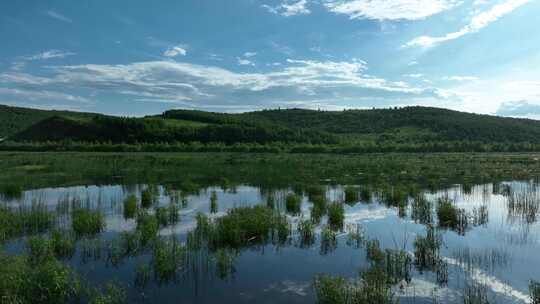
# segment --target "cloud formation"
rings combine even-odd
[[[307,7],[307,0],[285,0],[282,4],[275,6],[271,6],[265,4],[261,6],[266,9],[270,12],[274,14],[278,14],[287,17],[298,15],[306,14],[310,14],[311,12]]]
[[[64,15],[53,10],[49,10],[45,12],[46,15],[54,19],[64,22],[68,23],[72,23],[74,21]]]
[[[71,52],[65,52],[57,50],[49,50],[30,56],[24,57],[24,59],[29,60],[44,60],[58,58],[66,58],[64,57],[75,55],[75,53]]]
[[[489,10],[476,14],[467,25],[457,32],[452,32],[445,35],[436,37],[428,36],[420,36],[406,43],[403,47],[432,47],[444,42],[456,39],[471,33],[475,33],[504,16],[510,13],[516,9],[532,1],[533,0],[507,0],[494,6]]]
[[[136,101],[164,102],[182,104],[211,99],[222,102],[232,96],[237,99],[262,101],[266,97],[284,102],[295,100],[313,99],[336,100],[348,100],[362,95],[362,91],[369,90],[377,94],[396,94],[420,97],[424,96],[441,97],[444,92],[431,88],[415,87],[403,82],[387,80],[365,74],[367,63],[361,60],[345,61],[288,60],[286,65],[273,67],[274,71],[254,73],[240,73],[217,67],[170,61],[161,61],[139,62],[122,65],[104,65],[94,64],[47,67],[47,77],[23,73],[6,72],[0,75],[0,84],[10,87],[23,87],[35,90],[47,90],[54,88],[66,93],[75,91],[91,92],[95,94],[120,95]]]
[[[419,20],[439,13],[452,8],[459,3],[457,0],[328,0],[325,5],[331,12],[348,15],[352,19],[390,20]]]
[[[175,57],[180,55],[182,56],[186,56],[187,54],[187,53],[186,49],[182,46],[175,46],[168,48],[163,54],[163,56],[168,57]]]
[[[498,115],[504,116],[521,117],[533,117],[540,118],[540,103],[534,103],[524,100],[520,100],[522,101],[517,101],[503,102],[499,107],[496,113]]]

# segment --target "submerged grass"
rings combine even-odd
[[[17,208],[0,207],[0,242],[27,235],[32,235],[45,232],[51,229],[55,226],[56,220],[55,214],[49,211],[44,203],[33,201],[31,206],[29,207],[23,205]]]

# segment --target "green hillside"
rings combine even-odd
[[[16,134],[45,119],[55,116],[72,117],[70,118],[78,119],[90,117],[97,114],[72,112],[66,111],[53,111],[33,109],[0,105],[0,138],[7,138]]]
[[[449,145],[463,145],[474,148],[479,144],[497,144],[500,150],[505,145],[540,145],[540,121],[473,114],[428,107],[411,107],[388,109],[330,111],[320,111],[300,109],[270,110],[233,114],[186,110],[170,110],[162,114],[140,118],[129,118],[61,111],[48,111],[0,106],[0,137],[7,137],[8,142],[84,142],[117,144],[166,143],[222,143],[227,145],[242,144],[306,144],[329,145],[336,147],[367,146],[369,151],[375,150],[390,151],[391,146],[408,145],[405,149],[437,151],[445,151]],[[514,147],[508,150],[521,149]]]

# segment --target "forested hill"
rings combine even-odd
[[[137,118],[126,118],[87,113],[81,113],[62,111],[48,111],[0,106],[0,138],[7,138],[7,142],[61,142],[124,143],[132,144],[153,143],[221,143],[228,145],[251,143],[265,145],[277,143],[282,144],[311,144],[341,146],[384,146],[386,151],[391,145],[416,145],[415,149],[420,150],[419,145],[427,146],[440,145],[482,143],[503,145],[507,144],[536,145],[540,146],[540,121],[464,113],[445,109],[422,107],[411,107],[388,109],[330,111],[322,111],[299,109],[268,110],[235,114],[217,113],[189,110],[171,110],[159,115]],[[444,146],[430,149],[445,150]]]

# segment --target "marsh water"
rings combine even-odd
[[[314,278],[321,274],[340,276],[352,281],[371,265],[367,252],[368,242],[377,240],[381,248],[405,252],[412,258],[407,278],[391,285],[391,293],[402,303],[463,303],[466,290],[478,290],[493,303],[530,303],[529,283],[540,278],[540,187],[529,166],[525,165],[526,174],[513,179],[501,175],[484,177],[482,182],[471,182],[470,174],[465,174],[463,184],[444,177],[445,184],[434,186],[430,183],[379,181],[375,182],[342,183],[334,176],[320,174],[310,183],[292,183],[290,177],[284,177],[285,182],[266,184],[259,179],[249,182],[252,175],[246,173],[240,182],[229,182],[214,171],[213,182],[206,182],[205,173],[196,172],[198,180],[205,180],[204,185],[183,181],[176,185],[166,178],[153,178],[151,183],[115,183],[110,173],[103,173],[108,180],[97,185],[79,177],[59,179],[57,169],[47,173],[47,187],[25,186],[23,191],[14,195],[2,195],[2,206],[14,209],[40,205],[55,216],[55,227],[70,231],[72,210],[79,208],[98,210],[105,217],[105,229],[99,234],[78,239],[75,253],[62,261],[72,267],[84,280],[96,285],[113,282],[126,289],[128,303],[316,303]],[[190,262],[177,267],[165,276],[155,269],[155,256],[151,249],[140,249],[125,255],[123,237],[137,229],[137,220],[125,216],[124,200],[134,194],[140,209],[141,193],[151,188],[155,200],[146,212],[155,215],[157,208],[174,206],[179,219],[159,228],[159,239],[184,245],[198,224],[197,217],[203,213],[213,220],[227,215],[231,209],[260,205],[286,216],[291,231],[284,242],[254,242],[220,252],[199,252],[191,257]],[[438,251],[443,269],[420,267],[414,260],[417,249],[415,240],[426,235],[431,228],[441,241]],[[328,227],[328,215],[324,213],[314,219],[314,202],[321,199],[343,205],[344,221],[335,231],[335,241],[323,233]],[[459,213],[459,224],[450,226],[442,226],[437,216],[437,203],[444,200],[450,202]],[[5,241],[4,252],[15,255],[24,253],[27,236]],[[314,238],[307,240],[297,227],[307,219],[313,223]],[[302,199],[299,212],[291,212],[286,205],[287,196],[292,194]],[[29,185],[40,178],[35,172],[20,177]],[[25,167],[34,172],[36,164],[44,162],[41,157]],[[239,172],[250,172],[235,162]],[[352,189],[356,192],[352,199],[346,194]],[[423,178],[423,172],[415,174]],[[145,172],[154,172],[146,167]],[[258,168],[257,173],[266,171]]]

